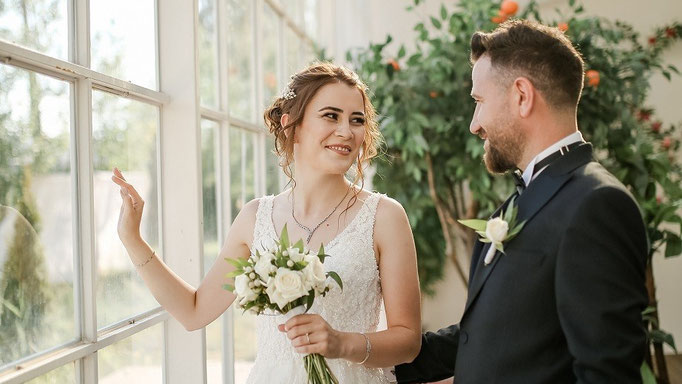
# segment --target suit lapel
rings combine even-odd
[[[592,157],[592,146],[586,143],[578,147],[553,163],[538,176],[520,196],[517,200],[518,211],[517,222],[530,221],[544,205],[548,203],[551,199],[571,177],[573,170],[591,161]],[[490,265],[483,265],[482,258],[492,244],[487,243],[480,247],[475,247],[470,277],[468,297],[464,313],[465,314],[473,303],[501,257],[498,250]],[[508,203],[515,193],[499,208],[495,212],[491,217],[499,216],[500,212]]]

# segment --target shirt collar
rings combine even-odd
[[[527,187],[532,180],[540,174],[546,167],[533,174],[533,170],[536,163],[565,146],[578,142],[585,142],[580,131],[576,131],[556,142],[541,152],[531,160],[523,172],[522,177]]]

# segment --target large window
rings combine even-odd
[[[0,382],[61,383],[146,383],[162,381],[163,313],[137,275],[115,231],[121,198],[110,179],[112,167],[119,167],[136,184],[147,202],[142,234],[153,247],[160,250],[158,160],[159,110],[169,97],[157,91],[156,17],[155,1],[117,1],[19,0],[0,2],[0,202]]]
[[[193,265],[190,256],[163,249],[183,241],[173,239],[173,222],[186,222],[198,231],[188,241],[197,240],[196,250],[203,249],[195,277],[224,261],[217,256],[231,223],[247,201],[260,196],[278,193],[285,183],[262,119],[264,108],[281,92],[290,74],[312,61],[319,0],[200,0],[163,8],[159,0],[0,0],[0,383],[160,383],[181,376],[184,362],[195,372],[205,372],[208,383],[244,383],[256,355],[255,319],[232,308],[203,330],[190,334],[171,323],[135,270],[116,232],[121,198],[110,178],[113,167],[121,169],[145,201],[141,231],[143,237],[168,264]],[[168,175],[185,155],[202,166],[190,169],[199,185],[178,197]],[[163,350],[178,340],[190,340],[199,352],[205,344],[205,362],[200,353],[184,356],[184,351]],[[188,217],[197,210],[175,212],[183,197],[201,203],[201,217]],[[175,111],[185,111],[189,103],[193,108],[181,125],[171,120]],[[199,139],[198,146],[183,147],[184,141],[172,137]],[[194,31],[169,38],[172,30],[184,27]],[[198,63],[195,73],[182,72]],[[175,60],[186,60],[174,67]]]
[[[207,270],[215,262],[225,262],[215,256],[232,222],[246,202],[265,194],[278,194],[285,183],[276,157],[273,153],[274,144],[263,124],[263,111],[281,91],[292,74],[314,59],[310,35],[315,27],[313,22],[304,27],[304,20],[310,20],[317,12],[317,1],[307,0],[283,1],[199,0],[200,44],[199,51],[202,115],[202,163],[204,231],[204,265]],[[233,307],[206,329],[208,383],[244,383],[256,357],[255,317]],[[229,366],[220,370],[221,362]],[[215,209],[222,210],[217,215]]]

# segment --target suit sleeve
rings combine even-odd
[[[453,376],[459,337],[459,325],[452,325],[435,332],[428,332],[422,335],[422,339],[421,350],[413,362],[396,366],[396,376],[399,383],[417,383],[438,381]]]
[[[602,187],[590,193],[580,204],[570,223],[561,243],[557,259],[555,287],[559,319],[573,358],[573,369],[579,383],[641,383],[640,370],[646,346],[646,336],[641,313],[647,305],[648,297],[645,286],[645,270],[648,248],[646,233],[642,218],[635,201],[624,190],[614,187]]]

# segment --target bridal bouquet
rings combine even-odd
[[[267,310],[284,315],[287,319],[306,312],[312,305],[316,296],[325,296],[331,287],[327,278],[330,277],[343,289],[342,281],[336,272],[325,272],[323,264],[326,257],[322,244],[316,255],[305,249],[302,239],[293,244],[289,241],[287,229],[285,225],[278,241],[274,241],[272,245],[263,247],[262,251],[258,250],[246,260],[225,259],[236,267],[227,277],[234,278],[234,286],[227,285],[223,287],[235,294],[238,307],[259,315]],[[323,356],[318,354],[304,356],[304,362],[309,384],[338,384],[338,381],[329,368]]]

